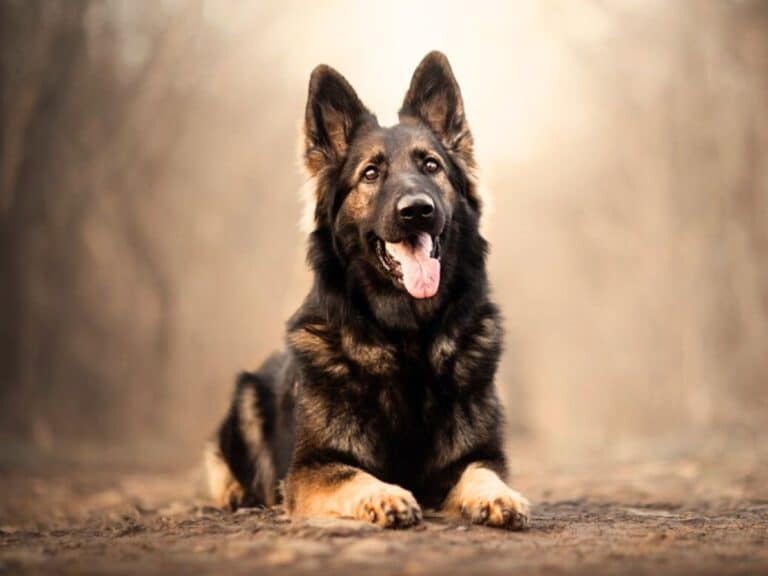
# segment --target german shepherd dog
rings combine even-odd
[[[342,75],[321,64],[311,74],[305,118],[303,160],[314,187],[314,229],[308,241],[308,261],[314,271],[314,285],[287,325],[287,349],[269,358],[257,372],[240,374],[232,406],[205,455],[212,498],[225,507],[277,504],[280,499],[293,517],[349,517],[387,527],[407,527],[422,521],[421,506],[433,507],[480,524],[519,530],[528,526],[529,503],[505,483],[506,469],[502,438],[503,415],[493,381],[502,347],[500,312],[490,300],[485,266],[487,245],[478,230],[481,202],[473,176],[473,142],[458,85],[445,55],[432,51],[417,67],[399,113],[399,124],[382,128]]]

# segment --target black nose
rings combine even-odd
[[[426,193],[413,193],[405,195],[399,199],[396,205],[396,210],[401,221],[405,224],[417,225],[430,223],[433,218],[435,211],[435,205],[432,199]]]

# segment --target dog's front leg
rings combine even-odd
[[[445,512],[467,518],[474,523],[517,530],[525,529],[529,524],[530,505],[527,499],[507,485],[496,472],[480,463],[473,463],[466,468],[446,498],[442,507]]]
[[[299,517],[346,517],[373,523],[388,528],[411,526],[420,523],[422,516],[421,509],[411,492],[397,485],[382,482],[370,474],[352,466],[337,464],[325,464],[318,466],[308,466],[293,470],[289,473],[285,483],[285,502],[290,514]]]

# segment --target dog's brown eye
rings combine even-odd
[[[431,158],[427,158],[424,162],[424,168],[425,172],[429,174],[433,174],[437,172],[440,168],[439,163],[435,159]]]
[[[379,169],[375,166],[371,165],[366,168],[363,173],[363,178],[368,182],[373,182],[377,180],[379,176]]]

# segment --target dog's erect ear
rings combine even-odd
[[[482,204],[474,178],[474,165],[473,138],[466,120],[461,93],[446,56],[440,52],[434,51],[425,56],[415,71],[399,114],[401,122],[409,118],[416,118],[426,124],[441,141],[446,150],[456,163],[461,166],[463,174],[469,177],[461,186],[470,205],[479,213]]]
[[[360,127],[375,121],[375,117],[366,109],[351,86],[343,76],[331,67],[321,64],[313,70],[310,80],[304,127],[305,144],[304,157],[306,167],[310,174],[314,176],[325,167],[332,165],[340,165],[346,155],[350,140]]]
[[[460,91],[446,56],[440,52],[434,50],[424,58],[415,71],[401,109],[399,113],[401,120],[405,117],[415,117],[425,122],[440,139],[448,152],[453,154],[469,168],[474,165],[472,136],[465,118],[463,102]]]

